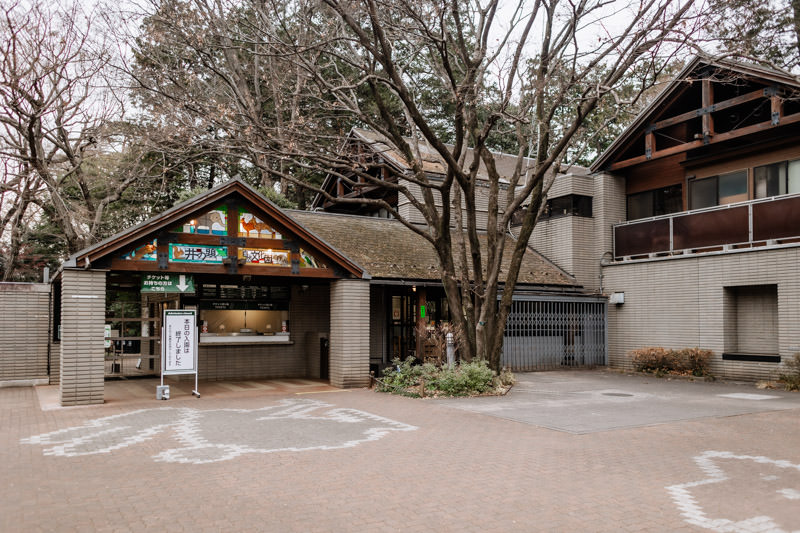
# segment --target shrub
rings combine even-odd
[[[800,353],[796,353],[792,358],[786,362],[786,366],[790,372],[780,374],[780,378],[783,383],[786,390],[800,390]]]
[[[711,351],[702,349],[696,347],[694,348],[687,348],[677,351],[680,368],[675,369],[679,371],[687,371],[696,376],[705,376],[709,374],[708,366],[711,355]]]
[[[668,371],[675,367],[675,355],[673,351],[658,347],[646,347],[628,352],[632,357],[634,365],[638,371],[649,372],[661,372]]]
[[[485,393],[491,389],[495,373],[490,369],[485,361],[476,361],[469,363],[463,363],[456,365],[451,369],[447,366],[442,367],[436,376],[432,376],[430,381],[425,380],[426,390],[438,391],[445,395],[456,396]]]
[[[513,375],[508,371],[504,371],[500,379],[484,360],[457,364],[451,369],[447,365],[439,366],[429,363],[419,364],[412,356],[403,361],[394,358],[391,366],[383,370],[383,378],[379,380],[376,389],[380,392],[389,392],[415,396],[423,395],[446,396],[462,396],[486,393],[504,386],[508,386],[513,383]]]
[[[393,392],[411,388],[419,383],[420,378],[424,378],[425,374],[432,372],[431,365],[423,365],[417,364],[415,357],[409,357],[405,360],[401,362],[399,358],[392,359],[392,366],[385,368],[382,373],[384,377],[378,383],[378,390],[381,392]]]
[[[638,371],[655,373],[659,375],[670,372],[685,373],[690,373],[695,376],[705,376],[709,374],[708,367],[711,351],[698,348],[686,348],[678,350],[672,350],[659,347],[645,347],[629,352],[635,366]]]

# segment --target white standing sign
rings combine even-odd
[[[197,331],[196,310],[164,310],[162,333],[162,372],[161,381],[163,387],[163,376],[168,375],[176,375],[195,374],[196,380],[194,393],[199,397],[197,390],[197,373],[198,335]]]

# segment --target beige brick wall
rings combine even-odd
[[[0,283],[0,384],[13,384],[22,380],[47,383],[48,377],[48,348],[50,321],[50,285],[38,283]]]
[[[623,178],[604,173],[594,174],[595,194],[593,201],[595,225],[595,236],[594,249],[595,257],[601,260],[605,256],[609,257],[613,252],[613,225],[626,221],[626,198],[625,183]]]
[[[331,283],[330,306],[330,377],[332,385],[343,388],[365,386],[369,384],[370,336],[370,283],[366,280],[342,279]]]
[[[629,350],[646,346],[677,348],[696,346],[714,351],[710,369],[715,375],[733,379],[774,379],[783,368],[785,360],[800,350],[800,271],[798,267],[800,247],[775,249],[615,264],[603,268],[606,293],[625,292],[625,304],[609,306],[609,363],[611,367],[633,368],[626,354]],[[781,364],[756,362],[722,361],[722,353],[731,346],[735,326],[729,287],[777,285],[777,348],[783,360]]]
[[[624,181],[620,178],[606,174],[597,174],[589,176],[575,175],[560,176],[551,187],[548,196],[553,198],[571,194],[578,194],[592,197],[592,218],[571,216],[539,220],[529,242],[534,248],[560,267],[576,277],[577,281],[588,290],[600,292],[601,286],[601,261],[605,253],[612,251],[612,225],[625,219],[625,194]]]
[[[65,269],[62,274],[62,309],[61,318],[62,332],[60,366],[60,399],[62,406],[74,405],[104,403],[104,335],[106,272],[102,271]]]

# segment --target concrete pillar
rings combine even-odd
[[[62,274],[62,290],[60,380],[60,400],[62,406],[104,403],[104,337],[106,282],[106,271],[72,270],[65,269]]]
[[[370,286],[367,280],[344,279],[332,282],[330,297],[330,381],[333,386],[344,388],[368,386],[369,378]]]

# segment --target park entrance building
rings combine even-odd
[[[208,380],[309,377],[328,379],[339,387],[367,385],[369,357],[367,343],[352,329],[369,322],[369,281],[365,272],[241,181],[233,180],[72,256],[57,277],[54,304],[54,336],[60,348],[60,392],[62,405],[101,403],[106,377],[160,374],[160,321],[164,309],[196,309],[199,333],[199,379]]]

